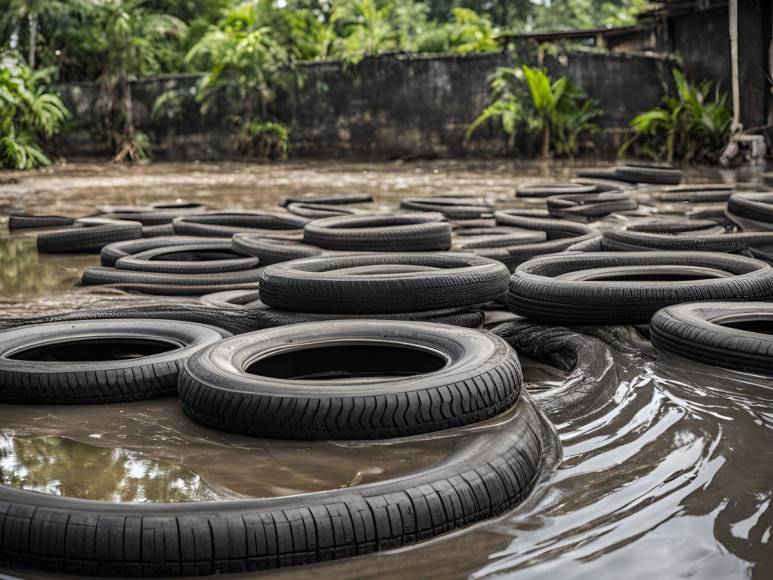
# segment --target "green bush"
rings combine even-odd
[[[565,76],[554,81],[545,71],[524,65],[519,68],[499,68],[490,78],[492,101],[468,127],[465,137],[467,141],[482,125],[491,120],[499,121],[504,132],[508,137],[508,149],[514,148],[517,131],[522,127],[529,133],[541,136],[541,151],[543,157],[548,157],[551,151],[559,155],[573,157],[581,150],[581,136],[599,129],[593,121],[603,114],[594,100],[587,99],[585,93]],[[528,97],[524,94],[528,89]]]
[[[289,130],[284,124],[272,121],[266,122],[253,121],[242,125],[241,134],[243,142],[247,147],[250,153],[265,159],[278,159],[285,158],[289,150]]]
[[[718,91],[712,92],[712,82],[707,80],[699,84],[690,83],[678,69],[673,69],[672,73],[676,88],[676,96],[666,96],[663,100],[663,105],[637,115],[630,124],[635,135],[620,148],[619,155],[624,155],[634,144],[638,151],[657,160],[665,160],[670,163],[677,159],[683,159],[689,161],[716,161],[729,136],[732,116],[726,105],[726,96]]]
[[[43,151],[42,143],[58,133],[69,114],[58,96],[45,88],[50,81],[51,73],[49,69],[33,71],[23,63],[19,57],[12,53],[0,54],[0,167],[15,169],[31,169],[49,164],[50,160]]]

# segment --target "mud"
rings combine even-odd
[[[556,428],[545,433],[554,460],[527,501],[505,516],[412,548],[268,574],[280,578],[482,578],[501,576],[520,578],[617,578],[621,577],[772,578],[773,570],[773,381],[767,378],[700,365],[658,353],[632,327],[581,328],[576,368],[568,371],[522,356],[530,395]],[[85,407],[0,407],[0,480],[39,491],[114,501],[192,501],[299,493],[383,479],[422,468],[442,458],[465,432],[374,443],[270,441],[230,435],[201,428],[187,420],[172,399],[133,404]],[[371,192],[379,205],[392,207],[401,196],[458,193],[482,195],[501,204],[540,207],[538,200],[514,201],[513,190],[520,183],[571,177],[572,167],[538,164],[444,162],[372,165],[317,162],[265,166],[184,164],[131,167],[77,165],[19,177],[18,183],[0,185],[0,208],[83,216],[102,203],[132,204],[180,198],[207,203],[213,207],[273,208],[282,196],[302,193]],[[102,301],[126,301],[119,293],[73,288],[83,267],[97,262],[97,257],[37,256],[30,236],[4,236],[0,242],[0,312],[6,316],[60,310]],[[645,205],[631,215],[606,218],[599,227],[618,227],[620,222],[694,210],[686,204]],[[754,188],[756,175],[691,171],[692,182],[743,181]],[[19,570],[7,572],[22,577],[51,579],[51,575]]]

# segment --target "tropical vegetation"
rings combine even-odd
[[[50,160],[43,151],[43,144],[58,131],[68,116],[68,112],[57,95],[48,89],[53,73],[50,69],[33,70],[25,64],[19,56],[13,53],[0,53],[0,168],[29,169],[50,164]]]
[[[669,163],[677,159],[683,159],[687,161],[716,161],[729,137],[732,120],[732,115],[726,105],[726,95],[717,90],[712,90],[712,81],[705,81],[697,84],[688,81],[680,70],[673,68],[672,73],[676,95],[666,95],[663,99],[663,105],[644,112],[636,116],[630,124],[634,136],[624,144],[620,151],[620,155],[624,155],[631,147],[636,147],[637,152],[645,154],[657,160],[664,160]]]
[[[575,157],[583,145],[581,138],[597,130],[594,120],[603,115],[595,101],[587,98],[584,92],[568,78],[564,76],[554,80],[543,70],[524,65],[520,67],[500,67],[490,78],[492,101],[469,126],[466,133],[466,140],[471,139],[474,133],[488,122],[498,123],[505,135],[510,149],[515,147],[517,134],[520,130],[532,137],[537,135],[541,143],[540,148],[542,157],[546,158],[552,153],[561,156]]]

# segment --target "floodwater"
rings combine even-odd
[[[565,578],[773,578],[773,381],[764,377],[700,365],[659,353],[632,327],[581,328],[576,368],[567,372],[522,356],[531,402],[544,412],[547,467],[533,494],[522,505],[504,516],[417,546],[357,558],[265,574],[276,578],[460,578],[464,577]],[[220,433],[194,425],[184,417],[174,399],[129,404],[85,407],[0,407],[0,482],[40,492],[115,501],[194,501],[301,493],[389,478],[427,466],[442,458],[466,431],[377,442],[300,442],[263,440]],[[375,193],[378,204],[391,206],[406,195],[469,193],[514,206],[513,189],[518,183],[571,177],[571,166],[498,162],[436,162],[367,164],[327,162],[266,165],[157,164],[144,167],[77,165],[19,177],[19,182],[0,184],[0,208],[5,212],[29,208],[31,212],[85,215],[101,203],[131,204],[182,198],[221,208],[268,208],[285,195],[304,193]],[[0,243],[0,313],[11,316],[61,310],[106,300],[131,300],[117,293],[74,288],[83,267],[97,262],[97,257],[37,256],[32,237],[4,235]],[[754,174],[692,171],[691,182],[744,181],[750,189],[759,184]],[[619,227],[620,221],[692,209],[679,206],[645,206],[633,215],[603,219],[601,227]],[[52,578],[50,574],[8,570],[17,577]]]

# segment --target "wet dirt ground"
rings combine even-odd
[[[524,504],[500,518],[406,549],[266,574],[280,578],[450,578],[503,576],[521,578],[617,578],[621,577],[772,578],[773,570],[773,382],[763,377],[694,364],[659,353],[630,328],[590,329],[577,369],[569,374],[522,357],[531,396],[539,407],[554,389],[580,375],[593,378],[603,402],[556,410],[555,401],[545,407],[556,431],[546,430],[550,460],[540,483]],[[114,501],[196,501],[251,496],[277,496],[338,487],[397,476],[431,464],[446,455],[465,432],[373,443],[271,441],[224,434],[195,425],[186,419],[173,399],[141,403],[87,407],[0,407],[0,482],[42,492]],[[102,204],[139,204],[180,198],[205,203],[214,208],[272,208],[287,194],[372,192],[381,208],[394,207],[402,196],[432,194],[477,194],[513,206],[513,189],[520,183],[570,178],[574,168],[568,165],[501,162],[385,163],[298,162],[269,165],[223,164],[157,164],[135,167],[77,164],[32,174],[0,174],[0,210],[85,216]],[[0,242],[0,315],[14,316],[79,307],[102,300],[126,301],[130,296],[76,288],[82,267],[97,263],[97,256],[38,256],[32,235],[2,235]],[[691,182],[743,181],[751,189],[758,181],[754,174],[690,170]],[[639,216],[685,211],[688,207],[641,207]],[[8,575],[49,579],[53,575],[8,569]],[[619,227],[616,217],[603,220],[601,227]]]

